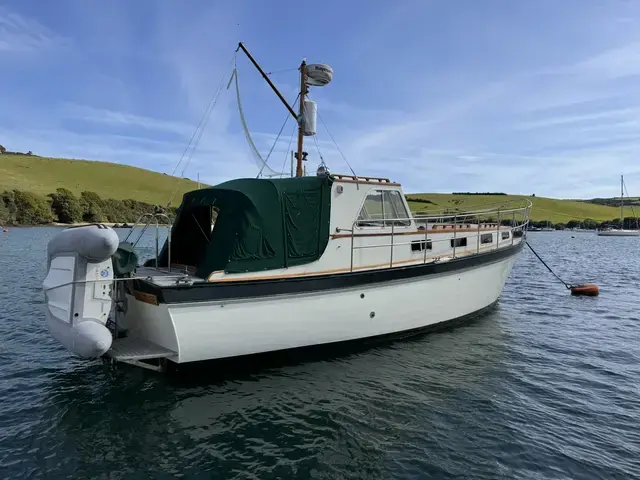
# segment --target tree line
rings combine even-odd
[[[55,222],[69,224],[85,222],[90,223],[106,222],[111,223],[133,223],[143,214],[153,212],[154,205],[130,199],[125,200],[103,199],[97,193],[89,191],[83,191],[78,198],[69,190],[65,188],[60,188],[45,197],[29,192],[18,190],[5,191],[0,194],[0,225],[41,225]],[[175,215],[175,208],[166,213]]]
[[[637,217],[625,217],[622,222],[617,218],[601,222],[588,218],[582,221],[576,220],[571,220],[565,223],[555,223],[547,221],[529,221],[530,226],[538,228],[551,228],[559,230],[579,228],[591,230],[599,229],[600,230],[608,228],[637,229],[639,228],[640,222]]]
[[[25,155],[32,156],[34,155],[32,151],[25,152],[9,151],[2,145],[0,145],[0,154]]]
[[[406,195],[405,196],[407,202],[412,202],[421,203],[437,205],[434,202],[428,199],[421,198],[417,197],[410,197]]]
[[[587,200],[577,200],[587,203],[595,204],[599,205],[619,207],[620,205],[620,197],[615,197],[611,198],[595,198]],[[632,205],[636,206],[640,205],[640,199],[636,198],[624,198],[624,205]]]
[[[475,195],[494,196],[498,195],[502,196],[506,196],[508,194],[501,192],[454,192],[451,194],[456,195]]]

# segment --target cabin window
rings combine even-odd
[[[212,206],[210,212],[210,231],[212,232],[214,228],[218,215],[219,211],[219,207]]]
[[[493,243],[493,234],[489,233],[490,234],[482,234],[480,239],[480,243],[483,244],[488,244]]]
[[[385,217],[385,225],[389,225],[393,224],[397,226],[410,226],[411,222],[408,218],[409,216],[399,191],[383,191],[383,195],[384,203],[383,202]]]
[[[503,240],[511,238],[510,237],[510,233],[509,231],[505,231],[501,233],[501,237]]]
[[[412,241],[411,245],[411,249],[413,253],[414,252],[426,250],[432,250],[432,241],[430,240],[415,240],[417,241]]]
[[[361,227],[383,226],[383,212],[382,191],[373,191],[368,194],[359,215],[357,225]]]
[[[466,236],[461,238],[451,239],[450,242],[451,248],[458,247],[466,246],[467,244],[467,240]]]
[[[359,214],[358,219],[357,226],[362,227],[405,226],[410,226],[411,222],[408,218],[409,216],[399,191],[390,190],[376,190],[369,193]]]

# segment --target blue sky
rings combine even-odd
[[[135,0],[55,0],[5,0],[0,6],[0,143],[11,150],[31,150],[36,154],[112,161],[172,173],[220,81],[228,82],[236,43],[242,40],[290,101],[296,98],[297,66],[304,56],[311,63],[328,63],[334,68],[334,81],[327,87],[311,90],[321,116],[357,174],[387,176],[402,182],[407,192],[497,191],[571,198],[616,195],[620,174],[624,174],[630,195],[640,195],[640,1],[554,0],[521,1],[495,0],[371,0],[303,2],[307,10],[299,15],[301,2],[285,1]],[[258,170],[242,133],[233,90],[223,89],[185,176],[213,183],[240,176],[255,176]],[[245,118],[264,157],[275,141],[287,112],[241,53],[237,60]],[[318,149],[333,172],[348,173],[348,168],[323,126],[318,123]],[[288,170],[287,146],[294,126],[289,120],[268,162],[275,171]],[[311,172],[320,160],[314,140],[307,138]]]

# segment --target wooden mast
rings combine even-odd
[[[306,76],[307,78],[306,69],[306,61],[303,59],[300,66],[300,74],[301,82],[299,104],[299,109],[298,122],[299,126],[298,131],[297,156],[296,177],[303,177],[303,169],[302,165],[303,159],[303,149],[304,127],[304,101],[307,93]]]

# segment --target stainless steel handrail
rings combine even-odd
[[[495,249],[501,248],[501,232],[509,231],[510,245],[514,244],[514,231],[521,230],[526,234],[526,227],[529,223],[530,212],[532,207],[532,202],[526,199],[526,205],[515,208],[504,209],[504,204],[494,209],[487,209],[471,212],[459,212],[434,216],[413,216],[393,218],[377,217],[366,219],[356,218],[351,225],[351,229],[337,228],[337,232],[344,231],[350,231],[350,272],[354,267],[354,250],[373,248],[390,247],[389,267],[393,268],[394,247],[413,244],[414,241],[399,243],[395,241],[396,233],[395,227],[399,222],[406,223],[406,227],[410,228],[416,226],[418,220],[424,221],[424,249],[423,262],[427,262],[427,243],[451,241],[452,238],[433,239],[428,237],[429,223],[443,225],[445,230],[447,225],[442,220],[453,218],[452,232],[453,236],[452,257],[456,258],[456,239],[477,237],[476,255],[481,251],[480,245],[481,229],[482,225],[494,227],[497,237],[495,243]],[[368,229],[384,229],[391,224],[390,243],[366,245],[354,245],[354,239],[358,230],[362,231]],[[477,224],[477,231],[470,235],[459,236],[459,218],[465,218],[476,217],[474,222],[462,222],[463,225],[471,226]],[[492,213],[497,214],[497,222],[482,222],[480,216],[487,216]],[[511,213],[511,225],[505,229],[501,224],[505,213]],[[381,223],[378,225],[360,225],[365,222]],[[521,223],[516,220],[517,213],[521,217]],[[437,220],[430,223],[429,220]],[[383,231],[382,236],[386,236]]]
[[[132,235],[136,227],[142,224],[143,219],[147,219],[145,224],[135,242],[132,242],[133,247],[135,248],[147,229],[155,219],[155,268],[158,269],[159,259],[159,236],[160,220],[161,218],[166,219],[167,225],[167,267],[169,274],[171,271],[171,244],[172,222],[171,218],[165,213],[157,211],[157,212],[142,214],[131,229],[124,241],[127,242]]]

